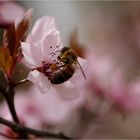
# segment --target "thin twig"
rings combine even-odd
[[[57,138],[62,139],[73,139],[71,138],[70,138],[61,133],[57,134],[52,133],[44,131],[42,131],[26,127],[16,123],[14,123],[10,121],[6,120],[1,117],[0,118],[0,123],[4,124],[4,125],[8,126],[13,130],[16,132],[22,132],[35,135],[36,136],[43,137],[54,138],[59,139]]]
[[[10,99],[8,96],[5,100],[6,100],[9,110],[13,119],[16,123],[20,123],[16,112],[15,107],[13,100],[14,99]]]
[[[5,96],[7,93],[5,89],[0,85],[0,92],[5,98]]]
[[[4,89],[1,85],[0,88],[0,92],[5,99],[7,103],[8,107],[13,119],[16,123],[19,123],[19,120],[16,113],[14,103],[14,89],[10,87],[9,88],[8,90]]]
[[[15,87],[24,83],[28,82],[30,80],[26,79],[22,79],[22,80],[16,83],[15,82],[13,86]]]
[[[20,122],[15,109],[14,98],[15,91],[14,90],[13,85],[12,87],[9,83],[9,87],[8,90],[7,90],[0,86],[0,93],[2,94],[6,101],[10,112],[12,117],[14,121],[14,122],[19,123],[20,123]],[[28,138],[27,134],[23,132],[21,132],[23,133],[19,132],[20,137],[23,138]]]

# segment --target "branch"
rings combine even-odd
[[[11,86],[9,82],[9,87],[7,89],[2,87],[0,84],[0,92],[5,99],[7,103],[9,110],[13,119],[16,123],[20,123],[15,109],[14,101],[14,97],[15,93],[14,88],[12,85]]]
[[[7,93],[5,89],[0,85],[0,92],[5,98],[5,96]]]
[[[13,88],[14,87],[9,86],[9,89],[8,90],[4,89],[1,85],[0,88],[0,93],[2,94],[6,101],[10,112],[13,119],[16,123],[20,123],[19,120],[19,119],[16,112],[14,102],[14,96],[15,92]],[[20,137],[25,139],[26,138],[27,139],[28,138],[26,134],[24,132],[22,133],[19,132]]]
[[[14,121],[17,123],[19,123],[19,120],[16,113],[14,103],[14,95],[15,93],[13,88],[9,87],[9,89],[8,90],[4,89],[1,85],[0,88],[0,93],[2,94],[6,101],[8,105],[8,107],[12,116]]]
[[[0,123],[1,123],[5,125],[10,127],[13,131],[18,132],[22,132],[35,135],[36,136],[45,137],[54,138],[59,139],[57,138],[62,139],[73,139],[71,138],[70,138],[62,134],[63,133],[56,134],[44,131],[37,130],[23,126],[20,125],[16,123],[14,123],[10,121],[6,120],[1,117],[0,118]]]

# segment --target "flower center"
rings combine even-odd
[[[49,78],[55,74],[58,69],[58,65],[59,66],[57,62],[57,61],[54,60],[54,61],[50,63],[49,61],[49,63],[44,61],[42,61],[42,65],[43,71],[42,71],[45,75],[45,76]]]
[[[42,66],[32,69],[33,70],[38,70],[40,72],[44,73],[47,78],[48,76],[48,80],[49,79],[54,75],[57,73],[58,69],[60,69],[62,67],[63,63],[59,61],[58,56],[60,52],[60,50],[58,50],[59,46],[56,46],[55,48],[51,46],[50,45],[49,50],[47,55],[47,59],[46,57],[47,60],[43,60],[42,62]],[[53,49],[55,50],[52,50]]]

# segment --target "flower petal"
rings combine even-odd
[[[38,41],[42,40],[46,33],[48,33],[53,30],[56,30],[55,23],[55,22],[54,18],[46,16],[44,17],[43,17],[38,20],[37,21],[34,26],[30,35],[28,36],[27,41],[30,42],[40,42]]]
[[[45,60],[46,60],[51,57],[51,54],[49,54],[56,51],[56,49],[61,49],[62,45],[60,37],[60,35],[59,31],[53,31],[51,32],[49,33],[51,34],[47,34],[44,38],[43,43],[43,49],[42,47],[43,51],[44,54],[43,55]],[[57,48],[58,45],[59,48]],[[55,59],[54,57],[53,59]]]
[[[41,47],[41,45],[33,43],[33,45],[31,42],[31,46],[30,46],[32,58],[36,64],[37,68],[38,67],[42,65],[42,61],[44,60],[43,57],[43,53]]]
[[[48,90],[50,89],[50,83],[48,79],[46,78],[48,77],[43,76],[45,75],[41,73],[36,70],[32,71],[29,73],[29,74],[27,79],[34,83],[39,89],[41,93],[45,93],[49,91]]]
[[[81,96],[80,95],[80,94],[74,85],[69,81],[66,82],[60,85],[52,85],[55,89],[57,93],[58,91],[58,95],[59,93],[61,97],[62,95],[62,98],[67,99],[71,99],[69,100],[73,99],[71,100],[76,99]]]
[[[21,44],[22,52],[27,63],[30,67],[34,68],[36,65],[36,64],[33,58],[32,57],[31,48],[30,44],[25,42],[21,42]]]

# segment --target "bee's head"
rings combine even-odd
[[[69,50],[71,48],[67,47],[63,47],[61,51],[61,55],[62,54]]]
[[[62,55],[64,57],[66,55],[64,55],[69,49],[69,47],[63,47],[60,52],[59,57],[58,55],[57,59],[60,60],[62,59]]]

